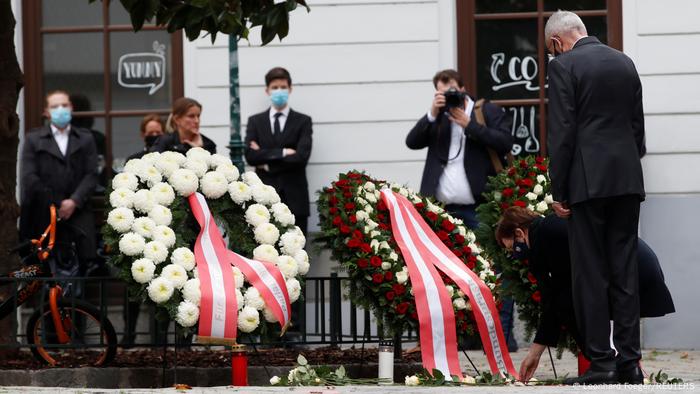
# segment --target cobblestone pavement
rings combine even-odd
[[[228,387],[196,388],[180,392],[191,393],[275,393],[322,394],[357,393],[368,393],[372,394],[389,393],[411,394],[416,393],[534,393],[580,393],[593,391],[606,393],[623,392],[645,392],[654,393],[670,391],[691,392],[700,392],[700,351],[687,351],[683,350],[669,351],[648,349],[643,352],[643,368],[647,373],[656,372],[662,369],[671,377],[683,378],[684,385],[610,386],[569,387],[557,386],[526,387],[518,386],[496,387],[492,386],[450,387],[408,387],[399,385],[393,386],[355,386],[331,388],[317,387],[252,387],[238,388]],[[176,393],[175,389],[127,389],[121,390],[48,388],[26,387],[1,387],[0,393],[123,393]],[[561,360],[554,359],[554,365],[559,377],[565,374],[574,375],[577,370],[576,357],[565,352]],[[539,368],[535,376],[540,380],[554,378],[554,371],[546,351],[542,357]],[[487,363],[483,353],[476,351],[471,351],[467,354],[479,370],[484,371],[488,370]],[[526,348],[512,354],[516,369],[527,352]],[[461,355],[462,364],[467,366],[468,373],[475,374],[466,357]]]

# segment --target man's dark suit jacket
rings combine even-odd
[[[96,252],[95,229],[93,213],[89,201],[98,181],[97,166],[97,153],[94,139],[90,132],[83,129],[71,127],[67,149],[65,157],[60,151],[49,126],[34,129],[26,135],[21,156],[21,202],[20,235],[22,239],[37,238],[49,223],[49,206],[52,202],[58,209],[64,199],[73,199],[78,206],[68,222],[79,229],[85,234],[71,234],[77,242],[79,257],[86,259],[94,258]],[[66,235],[58,233],[59,237]]]
[[[306,167],[311,153],[312,143],[312,119],[308,116],[290,109],[284,128],[279,135],[273,135],[268,110],[250,117],[247,124],[245,143],[245,154],[247,162],[252,166],[260,166],[265,165],[269,166],[269,171],[258,168],[256,172],[263,182],[274,187],[295,216],[302,217],[308,217],[310,213],[308,186],[306,174]],[[296,149],[296,154],[283,157],[283,148]],[[250,148],[251,141],[256,141],[260,147],[259,151]]]
[[[591,199],[627,195],[639,195],[642,199],[645,193],[640,159],[645,153],[645,138],[641,83],[633,62],[624,54],[601,43],[594,36],[579,39],[572,50],[558,56],[549,62],[548,74],[549,82],[548,150],[551,158],[550,171],[554,199],[571,205]]]
[[[495,176],[495,170],[487,149],[488,146],[501,157],[505,155],[512,149],[513,139],[510,129],[510,120],[502,108],[488,102],[482,107],[486,126],[482,126],[476,122],[474,111],[470,115],[471,119],[464,132],[466,137],[465,145],[464,166],[472,193],[477,204],[483,202],[482,192],[484,192],[488,176]],[[451,123],[446,114],[441,114],[432,124],[425,115],[417,122],[406,138],[406,145],[411,149],[422,149],[428,146],[428,151],[421,184],[421,193],[426,196],[435,196],[439,181],[447,163],[451,138]]]

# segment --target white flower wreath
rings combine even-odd
[[[294,224],[294,216],[273,188],[262,183],[255,173],[248,172],[239,177],[239,171],[226,156],[210,153],[200,148],[192,148],[184,155],[174,152],[150,153],[126,163],[124,171],[114,177],[109,198],[111,208],[104,231],[106,244],[115,252],[112,262],[120,271],[121,277],[129,283],[132,296],[154,303],[167,311],[171,319],[183,327],[194,327],[198,321],[201,294],[195,266],[195,257],[191,249],[199,227],[193,228],[191,214],[185,197],[197,191],[203,194],[219,223],[224,229],[233,249],[248,257],[276,264],[284,276],[291,302],[298,301],[301,291],[301,281],[309,269],[309,257],[303,249],[306,242],[304,235]],[[257,290],[250,285],[237,267],[232,267],[239,309],[238,329],[245,333],[251,333],[261,328],[260,321],[274,323],[276,319]]]

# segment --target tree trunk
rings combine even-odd
[[[18,243],[17,219],[19,215],[19,209],[15,197],[17,181],[17,151],[19,139],[19,118],[16,112],[19,93],[23,85],[23,77],[17,59],[14,41],[15,21],[11,6],[11,2],[3,0],[0,4],[0,257],[0,274],[16,267],[19,262],[17,256],[7,256],[7,251]],[[9,317],[0,321],[0,343],[6,344],[13,339],[13,325],[14,318]],[[4,293],[0,292],[0,300],[6,299],[7,293],[15,289],[11,286],[2,287]]]

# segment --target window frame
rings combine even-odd
[[[547,59],[544,37],[545,18],[551,16],[555,11],[544,11],[544,0],[537,0],[537,11],[476,14],[476,0],[455,0],[456,5],[458,58],[458,70],[464,81],[467,91],[473,94],[477,93],[476,21],[489,20],[537,19],[538,33],[537,46],[538,76],[539,86],[545,86],[545,63]],[[607,21],[608,46],[622,51],[622,0],[606,0],[606,10],[593,10],[573,11],[580,16],[605,16]],[[539,155],[546,156],[547,152],[547,139],[546,124],[547,120],[546,107],[547,102],[545,89],[539,89],[538,99],[519,99],[493,100],[493,103],[503,106],[532,105],[538,105],[539,117],[539,133],[540,151]]]

